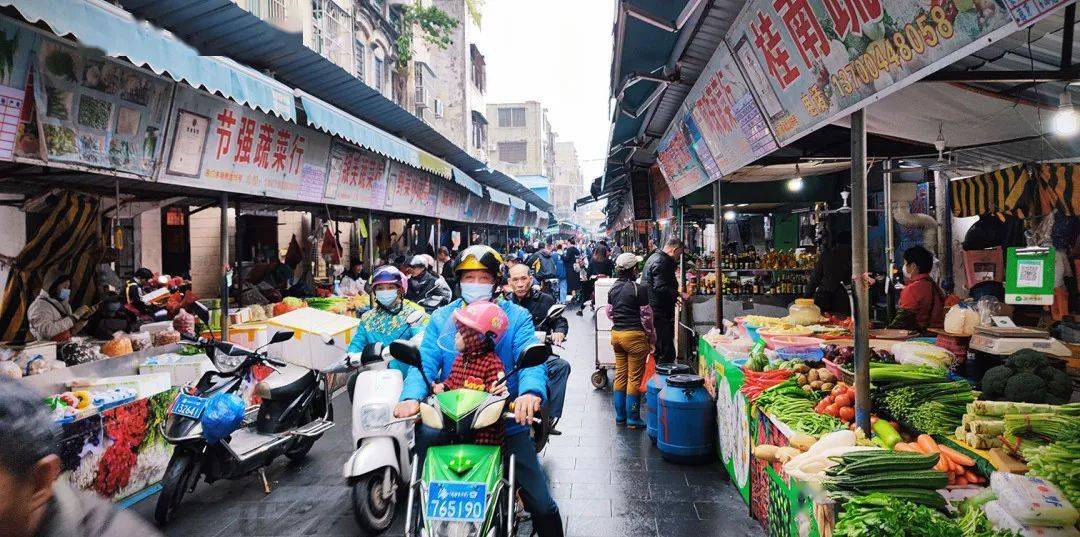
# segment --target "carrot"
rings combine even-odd
[[[955,484],[956,480],[955,476],[952,474],[948,474],[948,480],[947,482],[949,486],[951,486]]]
[[[921,434],[917,439],[918,444],[926,449],[926,453],[939,453],[940,451],[939,447],[933,438],[926,434]]]
[[[972,483],[982,483],[982,478],[969,469],[964,474],[965,479]]]
[[[894,451],[906,452],[919,453],[921,452],[910,444],[900,442],[894,445]]]
[[[958,465],[970,467],[975,465],[975,461],[971,458],[945,445],[939,445],[940,451],[958,464]]]
[[[958,486],[963,487],[968,485],[970,483],[963,477],[958,477],[955,481],[956,486]]]
[[[946,458],[939,455],[939,459],[937,463],[934,467],[934,469],[944,472],[948,472],[948,463]]]

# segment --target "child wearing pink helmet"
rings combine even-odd
[[[458,355],[453,363],[448,377],[442,384],[438,384],[433,388],[436,393],[444,391],[464,388],[501,394],[507,392],[507,388],[502,384],[496,389],[493,384],[504,377],[505,373],[502,362],[494,348],[505,335],[509,322],[502,308],[492,302],[480,301],[454,311],[453,316],[457,329],[455,342]],[[493,425],[476,432],[475,440],[478,444],[497,445],[502,444],[503,424],[500,420]]]

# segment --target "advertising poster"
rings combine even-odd
[[[669,131],[658,147],[657,162],[672,194],[675,198],[681,198],[691,193],[701,186],[709,182],[709,178],[698,161],[690,146],[690,141],[681,125],[677,125]]]
[[[443,185],[439,193],[439,199],[435,217],[456,221],[462,221],[465,213],[466,205],[465,197],[467,192],[447,185]]]
[[[19,153],[27,153],[36,158],[40,158],[39,134],[33,122],[21,122],[27,97],[26,90],[31,59],[38,37],[35,32],[4,20],[0,20],[0,160],[10,161],[16,153],[16,137],[26,140],[29,146]],[[18,135],[21,125],[33,126],[33,132],[24,137]]]
[[[750,82],[777,139],[782,145],[864,105],[871,97],[896,91],[934,70],[927,68],[955,53],[961,55],[987,44],[986,37],[997,38],[1015,29],[1005,5],[998,0],[753,0],[743,10],[732,26],[735,30],[727,36],[728,45]]]
[[[486,212],[481,211],[486,208],[483,198],[482,198],[471,193],[466,193],[466,203],[463,214],[462,221],[476,223],[483,222],[482,218],[486,217]]]
[[[705,144],[711,153],[721,174],[729,174],[761,157],[772,153],[777,147],[767,122],[750,89],[726,45],[721,44],[705,69],[703,75],[699,80],[708,81],[700,89],[700,95],[691,94],[687,102],[693,102],[691,114]]]
[[[424,172],[396,163],[391,162],[387,183],[385,210],[393,212],[425,216],[434,216],[439,194],[439,186]]]
[[[720,354],[703,338],[699,343],[699,352],[706,367],[700,370],[713,372],[714,378],[711,383],[716,396],[717,422],[717,446],[721,460],[744,502],[750,504],[750,467],[751,455],[750,406],[745,397],[739,390],[743,386],[745,378],[741,368]]]
[[[41,36],[37,42],[35,57],[34,95],[45,161],[67,162],[89,166],[100,167],[147,176],[151,175],[161,154],[161,139],[167,119],[170,96],[175,84],[104,58],[93,58],[72,46]]]
[[[177,86],[172,115],[177,125],[193,125],[191,132],[183,128],[171,129],[168,142],[167,164],[158,178],[163,182],[233,192],[264,195],[292,200],[305,199],[312,202],[311,180],[318,174],[325,178],[330,144],[330,136],[236,104],[231,101],[202,93],[182,86]],[[301,197],[301,184],[309,185]]]
[[[330,148],[328,169],[324,188],[320,192],[320,197],[336,201],[342,204],[372,209],[379,209],[385,204],[387,183],[387,159],[374,154],[334,140]]]
[[[692,191],[697,189],[714,180],[718,180],[723,176],[710,148],[705,144],[698,126],[692,115],[688,113],[684,117],[682,125],[686,132],[688,142],[693,152],[701,166],[707,179],[706,183],[696,186]]]

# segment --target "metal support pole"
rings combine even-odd
[[[721,186],[718,179],[713,186],[713,211],[714,233],[714,241],[715,245],[714,258],[715,267],[714,272],[716,280],[715,282],[716,316],[715,325],[718,329],[723,326],[723,303],[721,263],[722,255],[722,222],[721,199]]]
[[[886,239],[885,248],[885,290],[887,318],[891,319],[894,314],[894,304],[896,303],[895,290],[893,282],[895,259],[895,241],[892,214],[891,179],[892,173],[885,171],[883,175],[883,198]],[[892,161],[888,159],[884,162],[884,170],[892,169]]]
[[[367,234],[366,240],[367,248],[366,247],[367,255],[367,266],[371,272],[374,270],[374,260],[375,256],[374,251],[374,232],[373,225],[374,221],[372,212],[368,211],[366,220]]]
[[[221,277],[220,320],[221,340],[227,341],[229,334],[229,319],[228,314],[229,292],[229,247],[228,224],[228,195],[225,191],[220,194],[220,231],[219,252],[222,270]]]
[[[949,247],[950,243],[951,227],[950,214],[947,207],[948,199],[948,179],[938,171],[934,171],[935,205],[935,218],[938,223],[937,241],[935,254],[939,262],[939,276],[938,281],[939,285],[948,282],[952,286],[952,261]]]
[[[437,218],[435,220],[435,229],[434,244],[433,248],[436,253],[437,254],[442,243],[441,232],[441,219]]]
[[[867,195],[866,136],[864,111],[860,110],[851,114],[851,145],[852,255],[853,291],[855,295],[854,343],[855,351],[856,423],[866,434],[870,435],[870,371],[868,337],[869,327],[869,315],[868,290],[861,281],[861,275],[867,272]]]
[[[235,253],[234,262],[234,273],[238,279],[242,278],[243,273],[242,266],[242,260],[244,256],[244,248],[248,246],[243,243],[243,235],[244,227],[241,220],[241,204],[237,200],[234,204],[234,249]],[[236,297],[238,309],[243,307],[242,292],[242,283],[241,286],[241,291]]]

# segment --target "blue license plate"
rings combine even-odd
[[[199,419],[208,399],[184,394],[180,394],[174,403],[172,409],[172,413],[178,415],[194,419]]]
[[[480,522],[484,520],[486,497],[486,484],[480,483],[446,482],[431,482],[429,485],[425,515],[428,520],[438,521]]]

